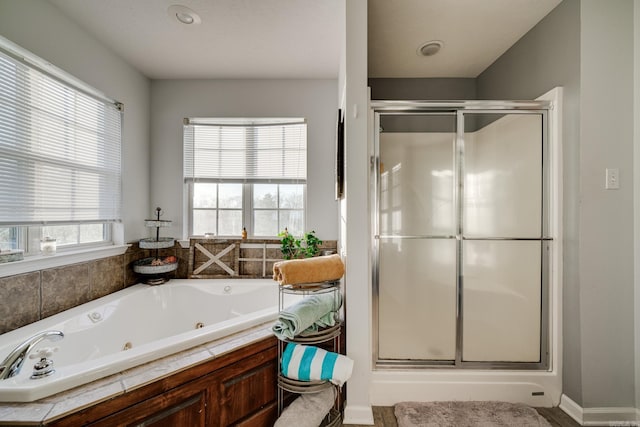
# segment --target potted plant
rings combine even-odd
[[[320,252],[319,247],[323,242],[315,235],[315,231],[311,231],[304,234],[302,238],[297,238],[291,235],[285,227],[285,230],[278,235],[281,239],[281,251],[285,260],[301,258],[307,258],[315,256]]]

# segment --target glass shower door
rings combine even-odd
[[[489,110],[467,101],[448,110],[407,105],[407,111],[395,111],[396,105],[375,111],[374,172],[374,317],[377,331],[376,350],[377,366],[398,365],[410,367],[445,365],[464,368],[546,369],[548,362],[548,351],[549,211],[549,164],[547,150],[547,111],[544,107],[534,109],[506,108],[489,103]]]
[[[456,281],[456,244],[455,157],[456,123],[455,112],[402,116],[376,116],[383,131],[379,132],[377,144],[379,148],[377,211],[378,285],[378,358],[390,361],[453,361],[456,357],[457,300]]]
[[[462,362],[541,362],[542,298],[543,254],[545,233],[543,113],[511,112],[507,114],[490,112],[464,112],[464,148],[461,233],[462,237],[461,267],[462,273]]]

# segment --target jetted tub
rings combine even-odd
[[[59,347],[50,358],[54,361],[55,373],[41,379],[30,379],[36,359],[27,359],[17,376],[0,381],[0,402],[27,402],[39,399],[121,371],[240,331],[276,319],[278,306],[278,284],[270,279],[174,279],[160,286],[138,284],[10,332],[0,336],[0,362],[20,343],[37,333],[49,330],[58,330],[64,332],[64,338],[56,342],[42,341],[29,353],[33,354],[43,347]]]

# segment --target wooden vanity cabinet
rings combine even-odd
[[[164,395],[155,397],[118,412],[88,425],[94,427],[131,426],[167,427],[188,426],[206,426],[206,390],[189,390],[189,386],[183,386],[168,392]]]
[[[272,349],[232,365],[212,375],[211,399],[208,401],[212,404],[208,409],[208,426],[272,426],[277,418],[277,358],[276,347]]]
[[[253,427],[272,426],[277,418],[276,380],[277,370],[277,350],[275,338],[271,337],[209,361],[104,402],[99,403],[47,425],[53,427],[76,426],[83,425],[95,427],[133,426],[166,427],[228,426]]]

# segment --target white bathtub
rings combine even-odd
[[[27,359],[17,376],[0,381],[0,401],[26,402],[36,400],[121,371],[231,334],[274,319],[277,315],[278,297],[277,283],[269,279],[200,279],[196,280],[174,279],[160,286],[136,285],[53,316],[0,336],[0,362],[19,344],[29,337],[46,330],[58,330],[64,332],[64,338],[56,343],[41,341],[31,353],[35,353],[39,348],[56,346],[60,349],[52,355],[56,372],[47,377],[34,380],[30,378],[35,360]]]

